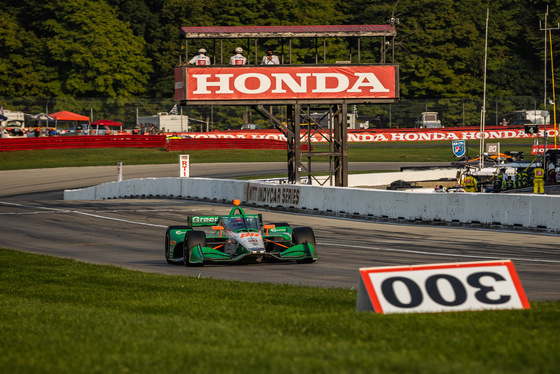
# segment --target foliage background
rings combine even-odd
[[[548,28],[556,27],[560,18],[560,0],[496,0],[489,2],[478,0],[395,0],[389,1],[367,0],[111,0],[4,0],[0,20],[0,103],[9,109],[32,113],[68,110],[124,121],[128,125],[134,124],[137,109],[141,117],[172,108],[173,69],[183,52],[177,30],[183,26],[348,24],[386,24],[391,17],[398,18],[395,59],[400,66],[400,88],[401,100],[391,105],[360,105],[357,112],[364,118],[371,118],[373,126],[410,126],[421,111],[439,111],[446,125],[477,125],[482,104],[484,45],[486,9],[490,8],[488,68],[488,125],[498,122],[504,114],[517,109],[541,109],[544,105],[544,18],[548,7]],[[214,129],[235,128],[243,123],[263,121],[245,107],[189,107],[184,111],[194,118],[210,121]],[[327,63],[346,58],[356,46],[356,40],[329,40]],[[314,63],[314,40],[293,40],[294,63]],[[362,40],[362,60],[379,63],[382,43],[377,40]],[[280,50],[280,40],[261,41],[262,53],[269,46]],[[212,41],[202,41],[191,50],[203,47],[214,54]],[[549,71],[547,96],[552,97],[551,76]],[[560,35],[556,29],[551,32],[553,43]],[[546,45],[549,62],[550,71],[550,46]],[[226,43],[228,50],[236,46]]]

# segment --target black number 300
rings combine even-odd
[[[431,300],[440,305],[447,306],[459,306],[466,302],[467,298],[467,290],[461,281],[457,278],[451,275],[445,274],[436,274],[427,278],[425,282],[426,291]],[[419,285],[413,280],[409,278],[399,276],[388,278],[382,282],[381,289],[384,296],[389,303],[400,308],[413,308],[418,306],[422,303],[424,298],[423,293]],[[467,281],[468,285],[476,289],[475,298],[481,303],[494,305],[506,303],[512,298],[508,295],[501,295],[497,298],[491,298],[487,295],[494,291],[494,287],[485,285],[481,283],[481,277],[492,277],[496,281],[504,281],[505,279],[499,274],[491,272],[478,272],[472,274],[467,277]],[[397,282],[401,282],[406,286],[410,294],[410,301],[404,303],[397,297],[394,285]],[[448,282],[454,292],[454,300],[449,300],[444,299],[438,286],[440,279]]]

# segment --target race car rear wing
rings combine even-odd
[[[189,226],[194,227],[208,226],[212,226],[216,225],[220,217],[221,216],[188,216],[187,218],[187,222]],[[263,225],[262,216],[262,214],[258,214],[259,220],[261,226]]]
[[[220,216],[188,216],[187,219],[188,225],[192,227],[209,226],[211,226],[216,225],[218,220]]]

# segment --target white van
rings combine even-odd
[[[441,122],[438,118],[438,113],[436,112],[424,112],[416,119],[415,124],[415,128],[441,128],[442,126]]]

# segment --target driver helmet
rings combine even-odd
[[[208,52],[203,48],[202,48],[198,50],[198,53],[201,54],[205,54]]]
[[[240,54],[244,51],[243,50],[241,47],[237,47],[236,49],[235,47],[235,53]]]

